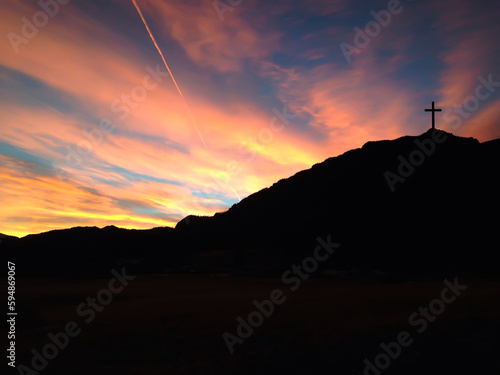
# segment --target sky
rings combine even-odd
[[[443,112],[436,114],[436,126],[453,134],[485,141],[500,138],[500,26],[498,1],[443,0],[439,2],[420,0],[391,1],[303,0],[135,0],[171,71],[171,76],[131,0],[51,0],[31,1],[3,0],[0,13],[0,233],[18,236],[76,226],[115,226],[139,229],[174,225],[186,215],[209,215],[226,210],[245,197],[299,171],[371,141],[424,133],[430,126],[430,114],[424,111],[434,101]]]

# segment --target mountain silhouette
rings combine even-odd
[[[136,272],[180,272],[207,271],[270,273],[279,272],[313,252],[318,237],[325,238],[329,236],[341,245],[337,253],[321,265],[321,269],[380,271],[384,273],[406,273],[463,272],[494,273],[498,238],[499,187],[500,139],[481,143],[473,138],[463,138],[438,130],[430,130],[420,135],[366,143],[363,147],[326,160],[249,196],[225,212],[209,217],[189,216],[178,223],[175,228],[156,228],[149,230],[126,230],[111,226],[100,229],[96,227],[80,227],[17,238],[5,238],[2,243],[3,251],[25,264],[25,273],[38,275],[93,276],[107,271],[119,261],[129,262]]]

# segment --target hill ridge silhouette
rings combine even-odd
[[[137,268],[137,272],[162,272],[166,269],[179,270],[196,263],[197,269],[206,271],[257,270],[264,272],[277,270],[311,251],[318,236],[332,235],[344,248],[324,268],[348,269],[357,268],[382,270],[386,272],[437,272],[450,269],[477,272],[492,272],[493,243],[498,240],[494,225],[489,216],[500,208],[497,195],[500,153],[500,139],[481,143],[475,138],[464,138],[438,130],[430,130],[416,136],[403,136],[393,140],[369,141],[361,147],[327,159],[246,197],[223,213],[203,217],[190,215],[179,222],[174,228],[162,227],[145,230],[129,230],[108,226],[102,229],[95,227],[80,227],[27,236],[21,239],[5,239],[2,245],[42,264],[54,262],[55,266],[45,268],[43,274],[60,273],[63,267],[67,274],[105,272],[117,258],[130,257],[145,259]],[[424,159],[411,173],[395,183],[393,192],[386,176],[397,175],[403,159],[416,161],[419,149]],[[441,144],[434,141],[434,150],[430,153],[432,136],[446,138]],[[49,247],[47,251],[40,253],[35,249]],[[427,151],[418,147],[426,144]]]

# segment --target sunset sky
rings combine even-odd
[[[179,93],[131,0],[37,1],[3,0],[0,6],[0,233],[18,236],[74,226],[116,226],[128,228],[171,226],[189,214],[208,215],[225,210],[246,196],[325,159],[362,146],[365,142],[424,133],[430,126],[430,114],[423,111],[434,101],[444,111],[436,115],[437,127],[460,136],[474,137],[483,142],[500,136],[500,30],[498,1],[428,0],[401,1],[295,0],[258,1],[246,0],[136,0],[183,95]],[[356,36],[370,21],[368,43]],[[340,45],[357,48],[345,55]],[[375,13],[385,25],[375,24]]]

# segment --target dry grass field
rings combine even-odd
[[[41,352],[49,340],[47,334],[61,332],[68,321],[75,321],[82,331],[40,372],[46,374],[355,374],[363,374],[365,357],[372,361],[381,352],[380,343],[395,341],[400,331],[407,331],[414,340],[382,373],[389,374],[456,373],[498,374],[500,367],[500,339],[500,281],[458,280],[468,287],[420,334],[409,322],[409,317],[422,306],[426,308],[433,299],[439,298],[445,285],[441,282],[388,284],[311,279],[304,281],[294,292],[279,279],[191,275],[166,275],[162,276],[138,276],[88,323],[89,316],[77,312],[78,306],[108,286],[109,279],[68,281],[48,280],[19,280],[17,288],[18,313],[17,322],[17,361],[31,368],[32,348]],[[252,302],[270,298],[270,293],[277,288],[283,290],[286,300],[241,344],[236,344],[234,354],[230,353],[222,337],[225,331],[236,334],[238,315],[245,319],[255,308]]]

